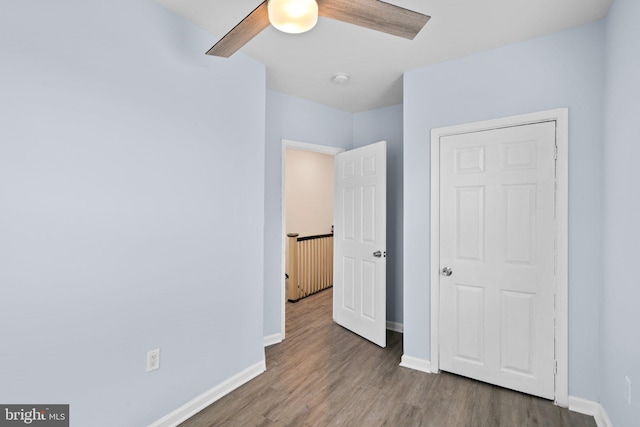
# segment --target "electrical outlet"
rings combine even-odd
[[[151,372],[151,371],[159,369],[160,365],[159,362],[160,352],[159,348],[151,351],[150,350],[147,354],[147,372]]]
[[[625,395],[626,400],[629,406],[631,405],[631,381],[629,377],[627,375],[625,378],[626,382]]]

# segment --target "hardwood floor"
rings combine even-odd
[[[293,304],[287,303],[287,336],[283,343],[266,348],[267,369],[265,373],[216,402],[180,426],[184,427],[243,426],[373,426],[494,427],[498,426],[513,427],[537,426],[560,427],[596,427],[594,418],[554,406],[553,402],[446,373],[435,375],[423,373],[398,366],[402,353],[402,334],[387,331],[388,347],[382,349],[332,322],[332,288]]]

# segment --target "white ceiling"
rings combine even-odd
[[[402,76],[403,72],[565,29],[600,19],[606,16],[612,0],[386,0],[396,5],[430,15],[431,19],[413,41],[400,38],[321,17],[316,27],[308,33],[294,35],[282,33],[272,27],[266,29],[239,51],[267,65],[267,88],[347,111],[359,112],[402,103]],[[185,17],[212,34],[210,45],[202,46],[203,53],[254,9],[262,0],[157,0],[170,9]],[[352,76],[348,83],[340,86],[330,81],[333,74],[342,72]],[[227,59],[211,57],[211,61],[224,61]]]

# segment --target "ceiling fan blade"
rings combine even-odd
[[[325,17],[368,28],[412,40],[429,20],[430,16],[377,0],[318,0],[319,8],[319,15]]]
[[[223,37],[210,49],[206,53],[210,55],[228,58],[262,31],[270,25],[268,16],[267,1],[265,0],[230,31]]]

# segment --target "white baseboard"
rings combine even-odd
[[[283,341],[281,333],[277,333],[269,336],[264,336],[263,341],[264,347],[280,343]]]
[[[430,361],[428,360],[412,357],[413,356],[402,355],[400,366],[420,371],[428,373],[431,373]]]
[[[218,385],[165,416],[149,425],[148,427],[175,427],[229,393],[266,371],[266,364],[264,360],[252,366],[251,366]]]
[[[395,322],[387,321],[386,324],[386,329],[396,332],[403,333],[403,325],[404,324]]]
[[[606,411],[602,405],[598,403],[598,411],[596,415],[594,417],[596,421],[597,426],[600,427],[613,427],[613,425]]]
[[[569,396],[569,410],[592,416],[593,416],[598,427],[613,427],[613,426],[604,407],[600,403],[577,397]]]
[[[569,409],[572,411],[588,415],[595,416],[599,403],[585,399],[573,396],[569,396]]]

